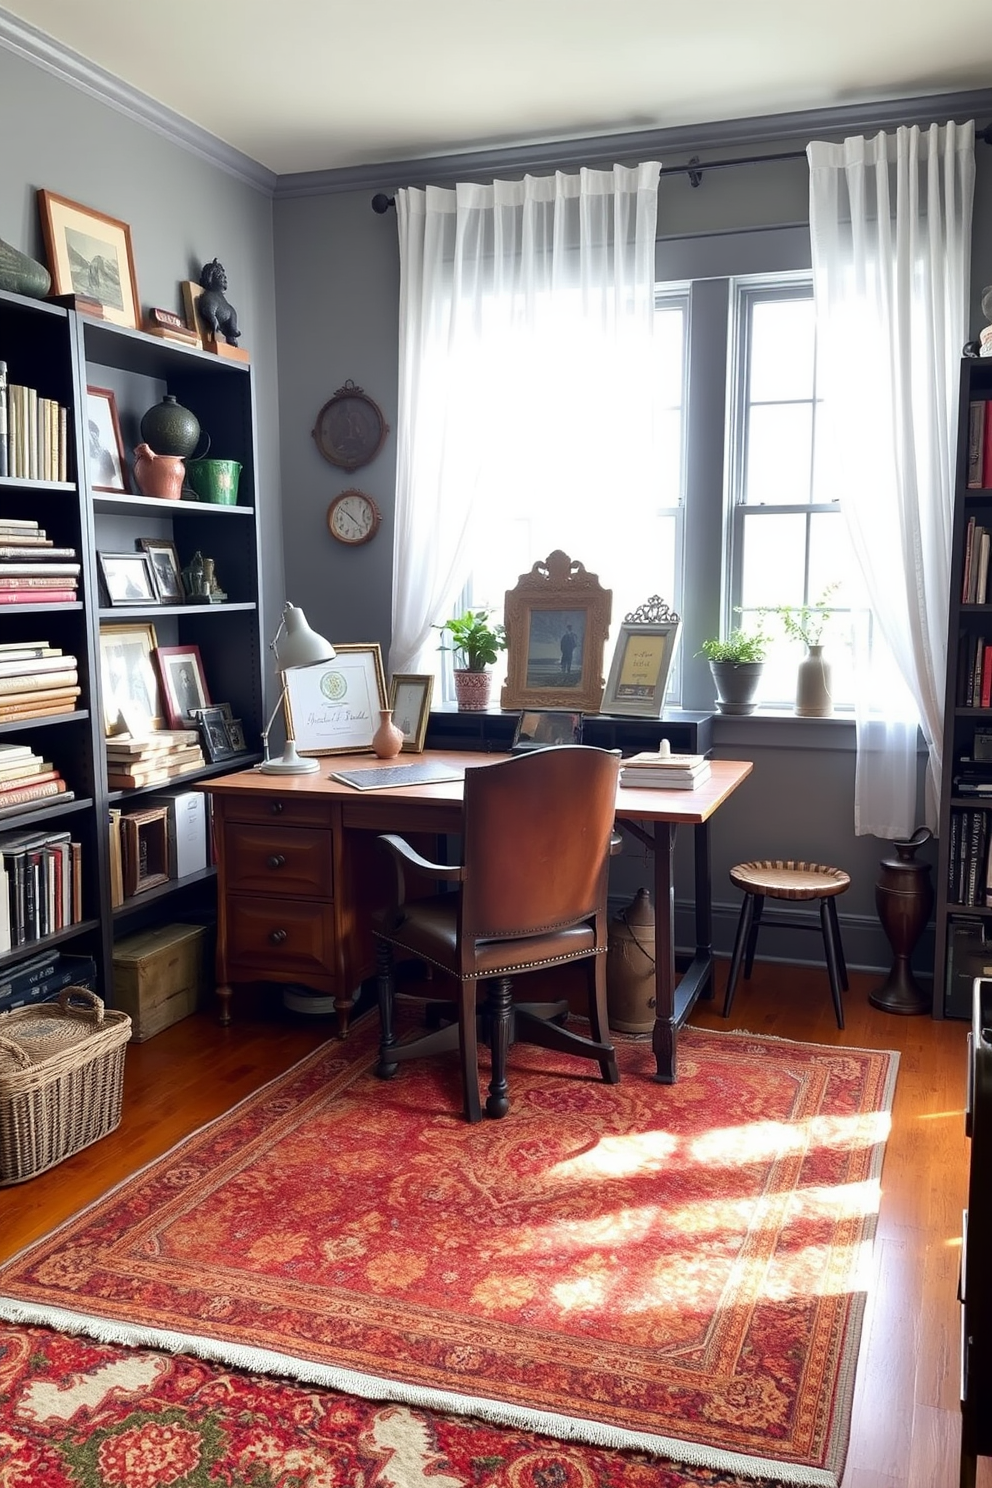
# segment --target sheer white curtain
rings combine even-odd
[[[891,838],[907,836],[914,828],[918,726],[928,747],[926,823],[937,830],[959,371],[967,330],[974,167],[974,124],[969,122],[845,140],[842,144],[811,143],[807,150],[811,180],[810,219],[820,387],[825,428],[817,452],[821,476],[841,493],[842,507],[883,647],[875,644],[869,668],[861,669],[857,715],[855,833]],[[886,649],[903,685],[886,685],[884,655]]]
[[[390,672],[432,669],[439,639],[431,627],[447,618],[485,534],[499,524],[508,483],[523,484],[536,501],[599,501],[615,515],[625,492],[658,481],[654,460],[657,382],[653,360],[655,256],[659,163],[635,166],[444,189],[404,189],[396,194],[401,266],[396,520]],[[575,553],[590,568],[596,554]]]

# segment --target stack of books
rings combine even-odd
[[[2,745],[0,749],[0,821],[34,808],[39,802],[56,797],[59,804],[73,800],[74,793],[68,790],[59,772],[50,761],[45,760],[27,745]]]
[[[44,641],[0,643],[0,722],[14,722],[73,712],[80,692],[76,657]]]
[[[32,956],[4,973],[0,986],[0,1013],[56,997],[65,987],[82,986],[96,991],[96,966],[92,956],[62,954],[53,949]]]
[[[657,752],[642,752],[634,755],[623,762],[620,772],[620,785],[626,787],[693,790],[708,780],[710,773],[709,760],[702,754],[673,754],[666,745]]]
[[[66,482],[68,478],[68,412],[55,400],[41,397],[35,388],[9,382],[6,362],[0,361],[0,474],[20,479]]]
[[[69,831],[39,828],[0,834],[0,952],[37,941],[81,920],[81,846],[71,840]]]
[[[75,601],[80,569],[76,550],[70,547],[57,547],[37,521],[1,516],[0,521],[0,604],[59,603]]]
[[[124,735],[113,736],[106,741],[108,765],[108,784],[110,789],[131,789],[163,783],[202,768],[205,763],[198,730],[157,730],[144,736]]]

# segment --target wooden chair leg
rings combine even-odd
[[[844,1016],[841,992],[841,979],[835,940],[829,911],[833,901],[829,898],[821,898],[819,904],[821,925],[828,973],[838,1028],[844,1029]]]
[[[831,930],[838,966],[841,986],[845,991],[849,990],[848,976],[839,927],[838,914],[836,906],[836,897],[830,896],[827,901]]]
[[[604,1082],[617,1085],[620,1079],[616,1053],[610,1041],[608,1024],[607,999],[606,954],[599,954],[586,959],[588,971],[591,976],[589,1014],[592,1036],[596,1042],[609,1048],[610,1054],[598,1061]]]
[[[397,1073],[398,1063],[389,1056],[396,1042],[393,1024],[394,992],[393,957],[391,944],[383,940],[376,940],[377,994],[380,1023],[380,1051],[375,1073],[381,1079],[390,1079]]]
[[[746,892],[743,898],[736,936],[729,969],[722,1016],[729,1017],[741,968],[745,947],[749,936],[754,909],[754,896]]]
[[[743,975],[745,980],[749,980],[752,973],[759,928],[765,902],[765,895],[752,895],[753,903],[753,914],[744,957]]]
[[[506,1073],[510,1034],[510,1009],[512,997],[512,983],[510,978],[502,977],[488,983],[488,1002],[492,1075],[486,1105],[486,1114],[493,1118],[503,1118],[509,1110],[508,1085]]]

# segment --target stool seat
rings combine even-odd
[[[835,899],[850,886],[850,875],[839,868],[797,860],[755,860],[735,865],[730,871],[731,880],[743,893],[742,907],[729,970],[723,1010],[725,1017],[729,1015],[742,968],[745,981],[750,978],[765,899],[793,901],[819,901],[819,927],[807,920],[775,915],[774,928],[821,929],[827,967],[838,1028],[845,1028],[841,992],[848,989],[847,971],[840,937]]]
[[[850,885],[850,876],[844,871],[834,867],[794,860],[761,860],[737,864],[730,871],[731,881],[745,892],[766,895],[772,898],[792,900],[808,900],[843,893]]]

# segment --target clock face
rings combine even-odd
[[[378,529],[381,519],[379,510],[372,498],[357,490],[350,490],[342,493],[330,505],[327,519],[331,535],[339,541],[352,545],[358,545],[369,541]]]

